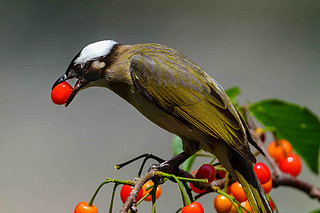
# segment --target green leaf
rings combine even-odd
[[[183,152],[182,145],[182,141],[179,136],[174,136],[171,146],[173,151],[174,155],[177,155]],[[193,155],[190,157],[181,165],[182,169],[188,172],[190,172],[190,170],[195,159],[195,156]]]
[[[239,87],[235,86],[235,87],[230,88],[226,90],[225,91],[228,96],[233,104],[235,105],[239,104],[238,103],[236,99],[237,97],[241,92],[241,91]]]
[[[318,174],[319,170],[319,159],[320,137],[320,123],[319,118],[308,109],[295,104],[290,103],[275,99],[271,99],[258,102],[251,105],[249,107],[250,112],[264,125],[270,127],[274,127],[276,132],[277,137],[289,140],[295,150],[305,161],[312,171]]]
[[[309,213],[320,213],[320,209],[316,209],[318,210],[314,210],[311,212]]]

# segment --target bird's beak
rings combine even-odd
[[[82,81],[78,79],[78,80],[74,86],[72,92],[67,101],[64,105],[67,107],[75,97],[82,87],[86,85],[85,82]],[[66,80],[71,79],[75,77],[70,71],[69,74],[63,74],[59,79],[58,77],[57,81],[53,84],[52,89],[59,84],[66,81]]]
[[[80,90],[83,86],[84,85],[82,85],[80,80],[77,80],[77,81],[74,87],[73,86],[73,90],[67,101],[64,105],[66,106],[64,107],[67,107],[75,97]]]
[[[68,78],[66,74],[64,74],[59,78],[57,80],[52,87],[53,90],[58,84],[59,84],[67,80]]]

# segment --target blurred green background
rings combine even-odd
[[[318,115],[320,114],[320,1],[314,1],[145,1],[60,1],[20,0],[2,1],[0,9],[0,147],[0,212],[10,213],[23,212],[41,213],[72,212],[77,203],[83,200],[88,201],[98,185],[106,177],[129,179],[135,177],[139,162],[119,171],[113,169],[114,165],[129,159],[142,153],[152,153],[166,159],[172,156],[170,146],[172,135],[156,126],[141,115],[123,100],[110,91],[102,88],[91,88],[80,93],[68,108],[54,105],[50,99],[51,86],[60,75],[64,73],[71,59],[87,44],[102,39],[112,39],[124,44],[155,42],[164,44],[178,50],[189,57],[218,81],[225,88],[237,85],[243,90],[240,99],[241,104],[274,97],[307,106]],[[318,202],[293,189],[282,187],[271,192],[281,212],[308,212],[320,206]],[[163,194],[157,205],[158,212],[173,212],[181,206],[178,187],[172,183],[168,183],[163,186]],[[95,203],[101,212],[105,212],[111,196],[112,186],[106,186],[99,194]],[[300,177],[320,186],[319,176],[313,175],[305,166]],[[213,212],[213,193],[200,199],[207,212]],[[143,203],[140,208],[140,212],[150,212],[150,203]],[[115,213],[120,208],[121,202],[118,196],[115,205]]]

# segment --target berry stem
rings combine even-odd
[[[180,180],[184,180],[184,181],[189,179],[191,178],[186,178],[178,177],[172,174],[162,173],[164,172],[159,172],[159,174],[160,176],[172,179],[174,179],[177,184],[178,184],[182,197],[184,206],[189,205],[191,203],[187,196],[186,195],[182,186],[180,182]],[[201,180],[205,180],[206,183],[208,181],[205,179],[198,179]]]
[[[138,201],[136,205],[138,206],[143,200],[151,194],[151,191],[149,192]]]
[[[149,158],[147,157],[145,157],[142,163],[138,172],[137,177],[140,177],[143,169],[145,165],[145,164]]]
[[[96,190],[94,194],[88,204],[88,206],[92,206],[94,200],[97,194],[102,187],[102,186],[106,184],[114,181],[114,179],[108,178],[103,182],[102,182]]]
[[[168,178],[172,178],[171,179],[175,177],[178,180],[183,181],[187,181],[193,183],[208,183],[207,179],[198,179],[192,178],[180,177],[170,174],[158,171],[155,171],[156,175],[159,176]]]
[[[120,183],[115,183],[114,186],[111,199],[109,209],[109,213],[112,213],[114,200],[116,189],[119,184]]]
[[[111,182],[115,182],[118,186],[119,184],[130,185],[134,185],[134,182],[130,180],[118,180],[110,178],[107,178],[106,180],[102,182],[96,190],[94,194],[88,204],[88,206],[92,206],[93,203],[95,198],[99,191],[102,187],[104,185]]]
[[[186,195],[180,182],[176,176],[174,174],[173,177],[177,183],[179,187],[183,200],[184,207],[185,205],[189,205],[191,202]]]
[[[227,192],[229,181],[229,172],[226,172],[225,179],[224,188],[224,192]]]
[[[182,181],[183,184],[188,195],[191,202],[191,203],[194,202],[194,199],[192,195],[192,191],[190,187],[188,185],[186,181]]]
[[[156,211],[155,206],[156,198],[156,194],[157,188],[159,184],[157,183],[156,182],[153,186],[153,187],[150,193],[151,193],[152,199],[152,213],[155,213]]]

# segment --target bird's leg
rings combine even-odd
[[[156,169],[163,172],[176,175],[179,175],[179,166],[193,154],[192,152],[191,154],[184,151],[183,152],[175,156],[170,159],[163,162],[159,164],[153,164],[150,168],[149,170]]]

